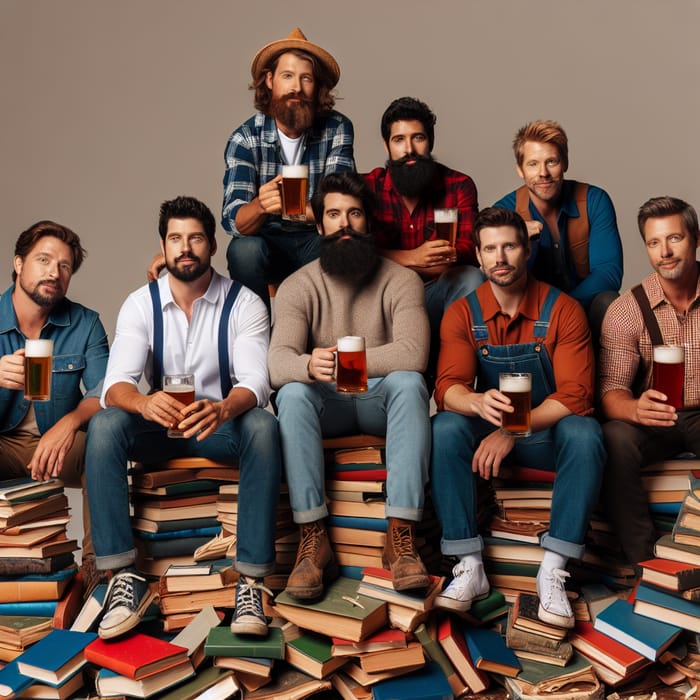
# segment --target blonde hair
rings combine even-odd
[[[513,141],[513,148],[518,166],[522,167],[524,156],[524,144],[529,141],[554,144],[557,149],[565,171],[568,169],[568,139],[564,130],[558,122],[551,120],[537,120],[527,124],[519,129]]]

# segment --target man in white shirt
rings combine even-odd
[[[252,291],[216,273],[210,263],[216,249],[214,217],[209,209],[195,198],[179,197],[161,205],[159,231],[168,274],[130,294],[120,310],[102,395],[103,419],[90,425],[86,455],[89,499],[97,568],[114,572],[99,630],[101,638],[115,638],[136,626],[150,600],[147,583],[133,568],[136,552],[131,531],[126,465],[128,460],[153,463],[187,455],[223,462],[239,459],[240,479],[236,568],[240,574],[231,631],[265,636],[268,628],[261,601],[262,577],[273,571],[275,555],[273,534],[281,467],[277,422],[272,414],[264,410],[270,391],[267,364],[269,321],[265,305]],[[160,389],[163,375],[194,373],[195,401],[184,406]],[[184,439],[168,438],[167,428],[182,430]],[[137,385],[143,377],[151,390],[142,394]]]

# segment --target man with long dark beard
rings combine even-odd
[[[415,273],[378,255],[368,221],[372,211],[372,195],[361,175],[340,173],[324,177],[312,201],[321,239],[320,259],[308,264],[285,280],[278,290],[269,359],[272,384],[278,389],[277,402],[284,459],[294,520],[300,524],[301,538],[296,563],[287,585],[287,593],[301,600],[321,597],[325,583],[338,571],[324,522],[328,512],[325,501],[322,438],[362,432],[386,436],[388,534],[382,562],[391,572],[396,590],[427,587],[428,574],[414,547],[414,523],[421,519],[430,448],[429,398],[422,374],[427,360],[429,331],[421,280]],[[337,339],[349,335],[365,337],[369,391],[359,394],[338,393],[335,383],[335,355]]]
[[[379,202],[375,211],[377,246],[381,255],[418,272],[424,282],[426,303],[431,329],[431,355],[429,373],[434,373],[439,345],[440,323],[444,312],[452,302],[465,296],[483,281],[476,258],[471,232],[478,207],[476,186],[470,177],[436,162],[433,157],[435,115],[424,102],[409,96],[393,100],[382,116],[381,131],[388,158],[385,168],[376,168],[365,177]],[[435,220],[435,209],[456,209],[458,218],[455,245],[438,237]]]
[[[222,225],[233,237],[227,251],[228,269],[232,278],[240,281],[258,294],[269,307],[268,283],[279,282],[292,272],[319,256],[319,238],[315,229],[312,209],[307,202],[305,222],[283,221],[280,187],[282,165],[308,165],[308,196],[312,197],[322,176],[332,172],[354,170],[352,123],[343,115],[335,111],[332,90],[340,78],[340,69],[332,55],[312,42],[297,28],[287,38],[270,43],[257,52],[251,67],[257,112],[232,134],[226,147]]]
[[[130,294],[120,310],[103,389],[101,419],[90,423],[86,452],[88,491],[97,568],[113,573],[98,631],[103,639],[118,637],[138,625],[151,597],[146,580],[134,568],[136,553],[130,522],[127,460],[153,464],[178,457],[201,457],[225,463],[238,459],[240,470],[240,495],[237,534],[236,568],[239,574],[231,631],[266,636],[267,623],[262,604],[262,578],[273,571],[275,558],[273,534],[281,468],[277,420],[265,408],[270,391],[266,359],[269,335],[268,313],[258,297],[240,284],[217,274],[210,264],[216,249],[214,216],[205,205],[192,197],[178,197],[161,205],[159,230],[167,274]],[[161,389],[164,375],[194,374],[194,401],[185,405]],[[169,427],[182,431],[182,440],[167,436]],[[143,378],[151,391],[141,392],[138,385]]]

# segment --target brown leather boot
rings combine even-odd
[[[300,526],[301,539],[294,568],[288,579],[286,592],[294,598],[302,600],[312,600],[323,596],[324,584],[337,578],[339,572],[324,523],[320,520]]]
[[[394,588],[399,591],[408,589],[427,588],[430,583],[429,575],[416,550],[415,546],[414,523],[410,521],[390,517],[387,538],[382,557],[383,567],[391,571]]]

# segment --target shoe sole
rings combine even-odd
[[[143,599],[138,609],[132,615],[127,618],[120,624],[104,630],[100,626],[98,629],[98,634],[101,639],[112,639],[122,635],[134,628],[141,622],[143,615],[148,607],[155,597],[155,592],[149,590]]]
[[[267,636],[269,631],[267,624],[261,622],[257,623],[251,622],[243,622],[241,623],[235,622],[230,623],[230,631],[235,634],[252,635],[262,637]]]
[[[560,627],[568,629],[573,628],[575,624],[575,619],[573,615],[569,617],[547,611],[540,602],[538,610],[538,617],[540,621]]]
[[[332,582],[339,577],[340,573],[339,564],[334,560],[324,568],[322,579],[322,583],[313,587],[286,587],[285,592],[289,595],[297,600],[310,601],[317,600],[323,596],[326,585]]]
[[[427,572],[424,574],[415,574],[411,576],[406,576],[399,580],[395,580],[392,573],[392,582],[394,590],[401,591],[416,589],[427,589],[430,584],[430,578]],[[386,571],[391,571],[391,565],[384,555],[382,557],[382,566]]]
[[[488,597],[490,591],[488,592],[477,596],[467,601],[460,601],[456,599],[441,596],[437,596],[434,603],[434,607],[438,608],[451,610],[459,612],[467,612],[471,609],[473,602],[482,600]]]

